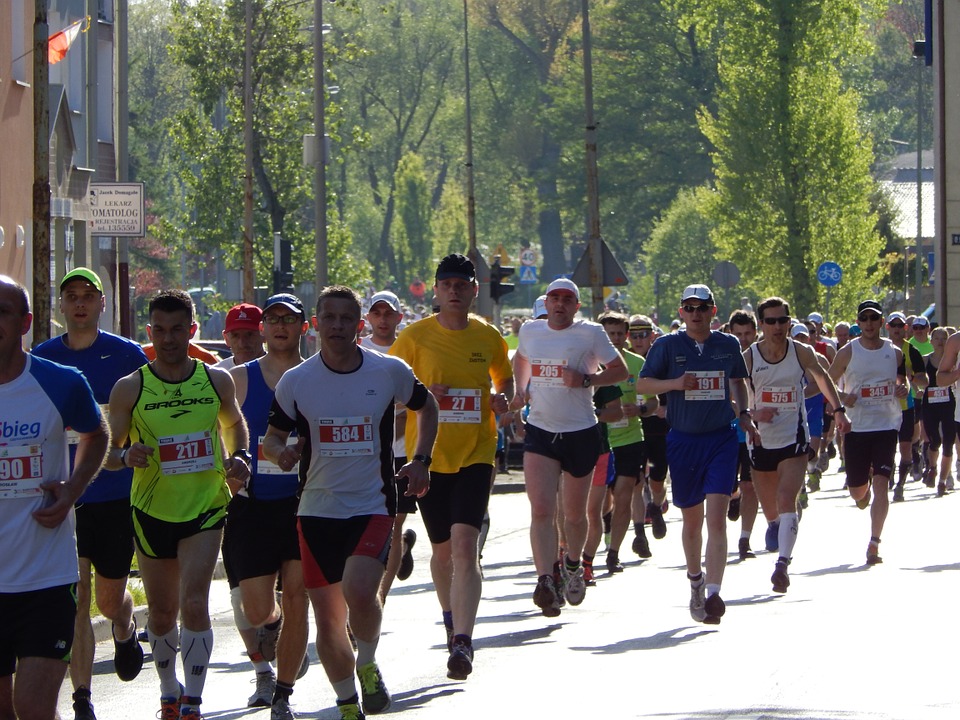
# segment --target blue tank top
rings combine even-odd
[[[274,392],[267,384],[263,376],[258,359],[243,365],[247,373],[247,391],[241,409],[248,426],[251,444],[255,444],[256,451],[253,455],[253,463],[248,491],[242,493],[259,500],[274,500],[292,497],[297,494],[299,483],[298,473],[280,473],[278,467],[262,458],[262,438],[266,432],[269,416],[269,411],[274,399]],[[264,466],[264,471],[260,471],[261,462]]]

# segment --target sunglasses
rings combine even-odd
[[[901,322],[892,322],[888,323],[888,327],[899,329],[905,327],[905,323]]]
[[[913,326],[912,324],[912,329],[917,330],[923,330],[927,329],[927,325],[919,324],[914,324]]]
[[[261,318],[265,324],[273,325],[281,323],[289,325],[300,323],[302,322],[301,318],[296,315],[289,314],[287,315],[266,315]]]
[[[629,334],[631,338],[644,339],[649,337],[653,334],[652,331],[631,331]]]
[[[789,323],[792,319],[788,316],[781,316],[779,317],[767,317],[763,318],[763,323],[766,325],[773,325],[778,324],[783,325]]]
[[[706,313],[710,311],[714,306],[711,304],[703,304],[694,306],[685,304],[681,306],[681,309],[688,314],[692,314],[697,312]]]
[[[881,319],[880,315],[870,312],[866,313],[862,313],[857,316],[857,320],[860,322],[874,321],[878,321]]]

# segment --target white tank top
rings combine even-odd
[[[775,363],[765,360],[759,350],[759,343],[750,346],[752,370],[750,378],[754,396],[754,408],[774,407],[778,411],[772,422],[757,422],[761,445],[765,449],[777,449],[793,445],[805,446],[809,441],[809,436],[804,399],[804,371],[798,359],[794,341],[788,337],[786,355]]]
[[[884,339],[881,347],[874,351],[863,347],[859,339],[850,341],[852,356],[844,374],[846,392],[857,394],[857,402],[846,411],[854,433],[898,429],[903,419],[899,401],[895,394],[897,375],[896,347],[888,340]]]

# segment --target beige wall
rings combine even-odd
[[[960,326],[960,0],[934,0],[935,15],[934,30],[934,56],[936,108],[935,121],[937,198],[936,203],[937,233],[937,285],[938,321],[942,324]]]

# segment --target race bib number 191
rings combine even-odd
[[[725,400],[724,371],[694,371],[691,373],[697,377],[697,388],[685,391],[685,399],[689,401],[708,401]]]

